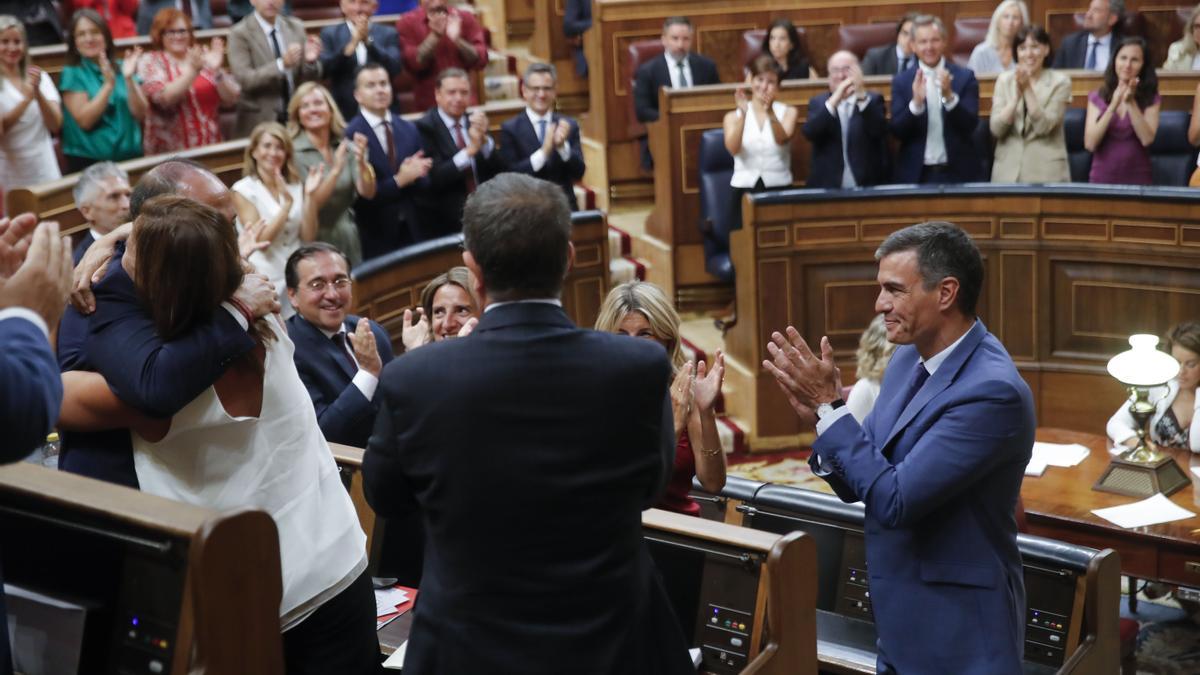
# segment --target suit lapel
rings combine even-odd
[[[978,346],[987,331],[981,320],[976,319],[975,325],[969,330],[967,335],[950,356],[940,365],[935,373],[931,375],[922,387],[901,412],[889,431],[885,441],[879,448],[888,448],[897,434],[907,426],[930,400],[947,388],[956,378],[959,371]],[[901,382],[905,386],[908,381],[905,377]],[[895,396],[895,391],[889,393]]]
[[[429,116],[430,123],[438,140],[438,143],[442,146],[441,151],[447,158],[452,157],[457,153],[458,147],[440,114],[439,110],[435,107],[430,111]]]

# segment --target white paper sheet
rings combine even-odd
[[[1079,444],[1058,444],[1035,442],[1033,448],[1031,461],[1039,460],[1047,466],[1068,467],[1076,466],[1089,456],[1090,451],[1087,447]]]
[[[1175,504],[1160,493],[1140,501],[1114,507],[1092,510],[1094,514],[1121,527],[1128,528],[1141,527],[1190,518],[1197,515]]]
[[[384,668],[389,669],[402,670],[403,663],[406,651],[407,641],[405,641],[387,658],[383,664]]]
[[[1033,457],[1026,466],[1024,473],[1027,476],[1032,476],[1039,477],[1043,475],[1047,467],[1047,465],[1043,458]]]
[[[394,612],[397,606],[408,601],[408,594],[404,591],[396,588],[376,589],[375,594],[377,609],[377,616],[382,616]]]

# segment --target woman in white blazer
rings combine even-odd
[[[1048,68],[1051,50],[1049,34],[1040,26],[1033,24],[1021,27],[1014,38],[1012,48],[1017,65],[1014,70],[1003,72],[997,77],[993,98],[993,111],[989,120],[990,129],[997,142],[995,150],[992,174],[992,182],[1026,183],[1067,182],[1070,178],[1062,120],[1071,96],[1071,80],[1064,73]]]
[[[1178,376],[1164,386],[1150,390],[1150,400],[1155,401],[1155,411],[1150,423],[1149,439],[1154,443],[1174,447],[1186,447],[1195,453],[1200,453],[1200,416],[1197,412],[1197,388],[1200,384],[1200,322],[1191,321],[1178,324],[1168,334],[1165,347],[1181,366]],[[1136,445],[1136,426],[1127,404],[1123,404],[1107,423],[1107,434],[1114,444],[1132,447]]]

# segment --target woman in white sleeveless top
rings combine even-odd
[[[774,101],[779,90],[780,70],[777,62],[768,55],[760,55],[748,65],[751,95],[747,96],[745,89],[739,88],[735,93],[737,108],[724,117],[724,140],[726,148],[734,158],[734,171],[730,182],[735,194],[731,204],[734,230],[741,226],[741,196],[747,191],[759,191],[790,186],[792,182],[791,163],[791,141],[795,133],[798,114],[796,107]]]
[[[257,347],[232,364],[217,381],[168,420],[149,422],[120,403],[106,386],[88,389],[91,401],[113,399],[91,407],[107,406],[110,418],[130,420],[137,478],[143,492],[217,510],[258,507],[271,515],[278,530],[283,591],[280,612],[287,672],[291,675],[339,672],[357,675],[377,672],[379,654],[363,532],[330,450],[318,426],[315,410],[293,362],[294,346],[277,314],[249,326]],[[216,210],[181,196],[165,195],[146,201],[136,219],[123,262],[164,343],[186,336],[218,312],[235,311],[252,320],[249,310],[221,307],[241,284],[243,275],[235,231]]]
[[[31,64],[24,25],[11,15],[0,15],[0,189],[9,190],[20,187],[30,187],[61,178],[60,169],[55,158],[51,135],[59,131],[63,121],[60,95],[49,75]],[[5,211],[0,202],[0,215]]]
[[[295,313],[287,297],[285,278],[286,260],[299,246],[315,239],[318,226],[318,204],[311,196],[324,178],[324,165],[320,164],[312,169],[302,183],[295,167],[292,141],[283,126],[275,122],[263,122],[253,129],[244,156],[243,177],[231,186],[239,222],[244,228],[261,220],[265,223],[258,240],[269,243],[265,249],[253,253],[249,259],[259,273],[266,274],[279,291],[284,320]]]

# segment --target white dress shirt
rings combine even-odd
[[[459,122],[448,115],[439,107],[438,114],[449,132],[451,139],[456,141],[455,136],[455,124],[461,124],[461,132],[464,143],[469,145],[469,117],[465,113]],[[468,155],[465,147],[456,153],[452,159],[457,169],[463,171],[469,164],[478,179],[473,156]],[[479,154],[486,158],[490,155],[494,147],[494,142],[490,135],[485,135],[485,140]]]
[[[1108,34],[1098,39],[1093,35],[1089,34],[1085,54],[1085,60],[1084,65],[1086,66],[1087,53],[1091,51],[1093,44],[1096,44],[1095,51],[1095,59],[1094,70],[1102,72],[1106,69],[1111,53],[1113,33],[1109,32]]]
[[[348,353],[358,369],[351,382],[364,396],[368,401],[372,400],[374,394],[377,388],[379,380],[376,376],[364,370],[360,365],[352,345],[349,340],[344,323],[337,332],[318,327],[321,333],[331,340],[338,335],[346,353]],[[371,337],[374,339],[374,332]]]
[[[271,43],[271,33],[275,31],[275,36],[279,46],[281,57],[274,59],[279,72],[284,73],[288,81],[289,92],[295,89],[293,77],[291,70],[285,67],[282,55],[286,53],[288,45],[281,30],[279,28],[278,17],[274,23],[269,23],[256,11],[252,13],[266,37],[268,48],[273,50]],[[284,104],[286,108],[287,103],[285,100]]]
[[[385,130],[385,126],[390,126],[392,122],[390,111],[386,112],[384,117],[380,117],[366,110],[365,107],[360,106],[360,113],[374,132],[378,140],[386,155],[388,151],[387,131]],[[397,157],[398,162],[403,160],[404,158]]]
[[[918,105],[915,100],[910,101],[909,108],[911,113],[918,116],[928,111],[927,132],[924,160],[924,165],[937,165],[947,163],[947,157],[944,136],[944,112],[953,110],[959,103],[958,95],[952,92],[950,98],[943,98],[936,76],[936,69],[945,67],[944,57],[934,68],[918,60],[918,66],[924,74],[926,86],[926,102]],[[938,105],[928,106],[929,100],[938,101]]]
[[[672,88],[684,88],[693,86],[694,79],[689,60],[686,55],[682,60],[683,68],[686,78],[686,82],[680,82],[679,75],[679,65],[680,61],[674,58],[668,50],[664,54],[671,78]]]
[[[358,66],[366,65],[368,54],[365,41],[359,41],[355,48],[355,55]],[[352,40],[356,29],[353,23],[347,20],[346,24],[349,29]]]
[[[842,182],[842,188],[853,188],[858,187],[851,165],[848,154],[848,141],[850,121],[856,108],[860,113],[864,111],[870,98],[864,94],[857,98],[848,98],[840,101],[835,111],[831,98],[825,100],[825,106],[830,115],[839,120],[841,132],[841,142],[844,166]]]
[[[539,121],[546,120],[545,133],[553,135],[556,124],[553,119],[553,112],[549,111],[543,116],[538,114],[527,106],[525,112],[532,125],[536,135],[539,129]],[[536,173],[544,167],[548,159],[543,150],[539,148],[529,156],[532,171]],[[557,148],[558,155],[565,161],[570,161],[570,150],[569,141],[564,141],[561,147]],[[544,142],[544,138],[539,138],[539,142]]]

